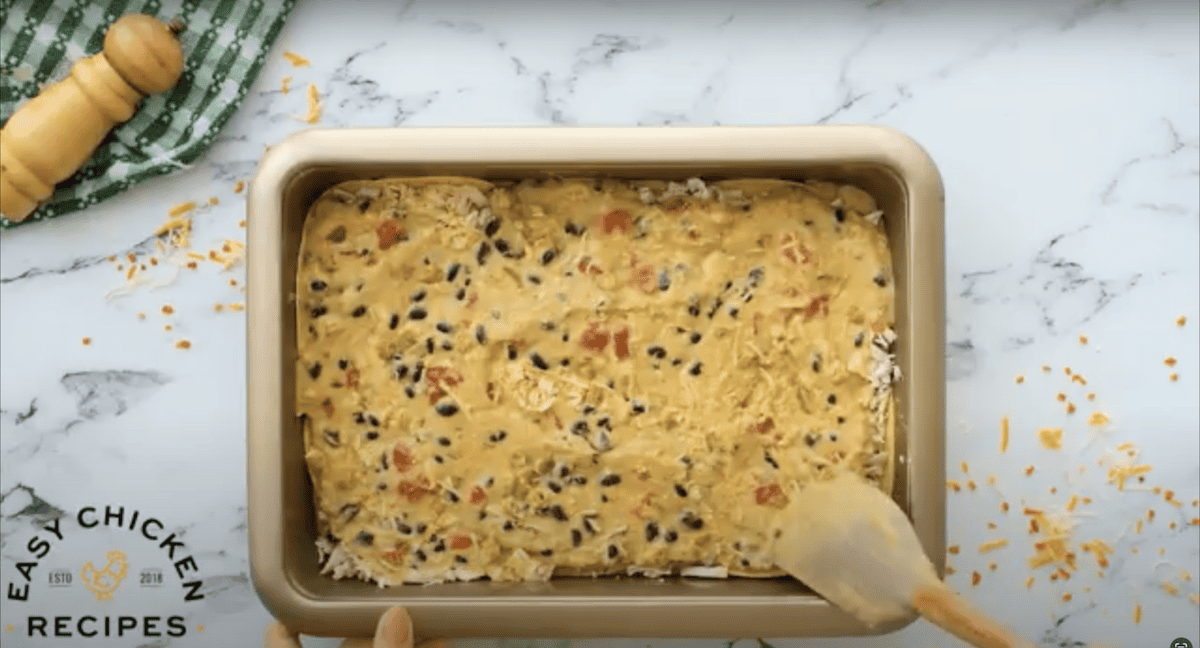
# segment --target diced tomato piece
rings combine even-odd
[[[629,341],[630,330],[628,326],[622,326],[613,334],[614,348],[616,355],[619,360],[627,358],[630,354]]]
[[[482,486],[476,485],[471,490],[469,500],[471,504],[476,505],[485,501],[487,497],[487,491]]]
[[[603,324],[596,322],[591,322],[580,336],[580,344],[584,349],[599,353],[604,351],[610,339],[610,334],[607,329]]]
[[[755,491],[755,499],[757,504],[762,505],[777,505],[783,502],[783,491],[779,484],[774,482],[769,484],[757,487]]]
[[[774,428],[775,426],[773,419],[769,417],[768,418],[752,424],[749,429],[752,432],[758,434],[765,434]]]
[[[325,412],[329,416],[333,416],[335,409],[331,399],[326,398],[322,403],[322,407]]]
[[[434,492],[425,478],[423,478],[419,481],[406,480],[399,483],[398,490],[399,494],[407,499],[408,502],[414,503],[420,500],[423,496]]]
[[[381,250],[385,250],[398,243],[407,239],[405,231],[392,219],[387,219],[377,227],[378,245]]]
[[[346,374],[346,382],[347,386],[354,388],[358,387],[359,383],[360,373],[357,368],[350,368]]]
[[[605,234],[610,234],[618,229],[623,233],[628,232],[632,227],[632,219],[630,213],[624,209],[613,209],[599,216],[599,221],[600,229]]]
[[[402,444],[397,444],[393,451],[393,464],[399,473],[403,473],[409,470],[412,466],[414,462],[414,456],[412,450]]]
[[[450,535],[449,542],[450,548],[454,550],[461,550],[469,548],[473,545],[472,537],[465,533],[454,533]]]
[[[810,320],[819,315],[823,317],[828,315],[828,309],[829,295],[822,295],[814,298],[802,311],[805,321]]]

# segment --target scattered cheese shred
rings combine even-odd
[[[1114,552],[1113,548],[1102,540],[1097,539],[1090,542],[1085,542],[1080,544],[1082,551],[1093,553],[1096,557],[1099,567],[1108,569],[1109,563],[1106,557]]]
[[[1051,371],[1051,367],[1049,365],[1043,364],[1041,368],[1043,372],[1047,373]]]
[[[1177,382],[1179,377],[1178,373],[1172,373],[1169,375],[1169,379],[1173,382]]]
[[[1001,437],[1000,448],[1001,452],[1006,452],[1008,448],[1009,443],[1010,425],[1008,417],[1003,417],[1001,421]]]
[[[947,484],[948,488],[952,489],[956,492],[961,492],[961,486],[958,481],[952,480],[948,480]]]
[[[977,571],[972,572],[972,586],[976,586],[980,583],[982,578],[980,573]]]
[[[1038,432],[1041,443],[1047,449],[1057,450],[1062,448],[1062,442],[1063,428],[1041,428]]]
[[[1021,384],[1025,382],[1025,377],[1022,375],[1017,375],[1015,379],[1016,384]]]
[[[316,124],[320,119],[322,111],[319,92],[315,84],[310,83],[308,89],[308,112],[304,119],[304,121],[310,124]]]
[[[1034,584],[1035,579],[1031,576],[1027,578],[1025,585],[1027,589],[1031,589],[1033,584]]]
[[[1077,495],[1073,494],[1065,507],[1068,512],[1073,512],[1078,504],[1079,499]]]
[[[1174,367],[1177,363],[1177,359],[1172,356],[1169,356],[1164,359],[1164,364],[1170,367]]]
[[[208,199],[208,203],[211,205],[215,205],[219,204],[219,198],[215,196],[213,196]]]
[[[293,66],[297,67],[310,66],[310,61],[302,56],[290,51],[285,51],[283,55]]]
[[[1186,316],[1181,315],[1177,318],[1176,323],[1177,326],[1182,327],[1185,325],[1187,320]]]
[[[281,80],[281,84],[280,89],[283,94],[288,94],[290,90],[289,85],[292,79],[292,76],[284,76]]]
[[[1164,500],[1168,503],[1178,508],[1183,506],[1183,502],[1176,500],[1174,496],[1175,494],[1173,490],[1168,489],[1164,493]]]
[[[1088,419],[1088,423],[1093,426],[1099,427],[1107,424],[1110,420],[1108,416],[1098,411],[1092,413]]]
[[[1108,474],[1108,482],[1117,484],[1118,490],[1124,490],[1126,481],[1131,477],[1142,475],[1151,471],[1152,467],[1146,464],[1126,466],[1114,466],[1109,469]]]
[[[1031,464],[1025,468],[1024,472],[1026,476],[1031,476],[1035,470],[1035,466]]]
[[[1088,393],[1086,398],[1090,401],[1094,401],[1095,399],[1095,394],[1093,393]]]
[[[1072,403],[1068,402],[1066,410],[1068,414],[1073,414],[1076,410],[1076,406]]]
[[[244,181],[238,180],[235,184],[233,188],[234,193],[240,193],[244,190],[245,185]]]
[[[960,547],[957,545],[952,545],[947,548],[948,553],[955,555],[960,554]]]
[[[1087,381],[1081,374],[1075,374],[1071,376],[1072,381],[1078,383],[1083,386],[1087,386]]]
[[[235,311],[244,311],[244,304],[240,302],[229,303],[230,310]]]
[[[89,337],[83,337],[82,340],[82,344],[86,346],[91,344],[92,339]]]
[[[1173,596],[1179,594],[1179,589],[1174,585],[1168,582],[1164,581],[1161,584],[1161,589],[1168,594]]]
[[[1086,335],[1085,335],[1080,334],[1078,340],[1081,345],[1085,345],[1088,343],[1088,339]]]
[[[1135,624],[1140,624],[1142,617],[1142,605],[1138,604],[1134,606],[1133,616],[1133,620]]]
[[[1061,393],[1061,392],[1056,395],[1056,399],[1060,402],[1064,402],[1066,399],[1065,393]]]
[[[191,347],[190,341],[184,339],[176,342],[175,347],[181,349],[187,349]]]
[[[1007,539],[1001,538],[981,544],[978,548],[979,553],[982,554],[1008,546],[1009,542]]]
[[[177,217],[187,213],[195,209],[196,205],[195,202],[189,201],[187,202],[181,203],[174,206],[168,210],[168,214],[172,217]]]

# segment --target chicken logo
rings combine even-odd
[[[126,554],[120,550],[111,550],[106,553],[107,562],[102,570],[96,570],[90,561],[83,564],[80,574],[80,578],[87,589],[95,595],[97,601],[112,600],[112,594],[119,586],[122,580],[126,577],[128,566]]]

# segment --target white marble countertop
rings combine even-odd
[[[243,268],[202,262],[162,288],[143,283],[129,295],[106,298],[125,283],[126,255],[154,256],[153,233],[174,204],[196,200],[192,246],[202,252],[243,237],[244,197],[233,185],[250,177],[265,147],[302,128],[309,82],[323,94],[322,126],[881,123],[903,130],[926,147],[942,171],[947,195],[948,467],[962,491],[948,493],[948,543],[963,548],[949,557],[951,586],[1043,646],[1167,647],[1177,636],[1200,641],[1195,574],[1200,574],[1200,497],[1199,326],[1200,46],[1196,3],[1170,0],[979,3],[916,0],[830,1],[789,9],[781,3],[654,3],[613,0],[579,6],[545,2],[299,3],[253,91],[215,148],[190,169],[144,184],[86,212],[6,232],[0,238],[0,478],[4,600],[0,641],[6,646],[253,646],[269,618],[248,580],[245,498],[245,321],[229,304],[242,301]],[[1071,493],[1091,499],[1076,509],[1070,545],[1101,538],[1115,549],[1101,575],[1094,555],[1080,552],[1072,579],[1050,580],[1053,568],[1029,569],[1034,548],[1023,506],[1063,512]],[[104,606],[84,587],[49,587],[56,569],[103,563],[113,548],[125,551],[140,583]],[[141,625],[122,639],[25,639],[26,616],[71,616],[71,632],[83,610],[98,617],[134,615]],[[924,621],[893,635],[867,639],[766,639],[777,647],[962,646]],[[1133,442],[1152,471],[1118,491],[1097,461],[1124,442]],[[619,640],[537,640],[537,646],[726,646],[723,637],[705,641]],[[1062,450],[1041,448],[1036,432],[1041,427],[1064,428]],[[153,543],[137,535],[150,515],[164,527]],[[137,568],[138,561],[163,565],[163,586]],[[977,545],[1004,536],[1011,545],[981,556]],[[1011,448],[998,452],[1003,417],[1011,418]],[[183,638],[164,635],[171,615],[182,616]],[[524,641],[470,640],[471,646],[526,646]],[[310,58],[311,67],[291,67],[285,49]],[[160,639],[145,632],[145,616],[159,616]],[[1102,429],[1087,424],[1096,410],[1112,418]],[[154,281],[169,279],[166,267],[146,267]],[[1180,508],[1150,488],[1173,489]],[[103,507],[125,508],[105,526]],[[11,600],[24,586],[30,574],[29,601]],[[184,601],[192,580],[204,599]],[[43,528],[58,518],[61,540]],[[43,560],[35,537],[54,547]],[[279,91],[283,76],[293,77],[291,93]],[[162,544],[171,531],[185,546]]]

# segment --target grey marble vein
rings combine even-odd
[[[170,382],[170,378],[157,371],[107,370],[69,373],[62,377],[61,382],[65,389],[76,397],[78,414],[87,420],[93,420],[98,418],[119,416],[124,413],[132,406],[150,397],[157,389]]]

